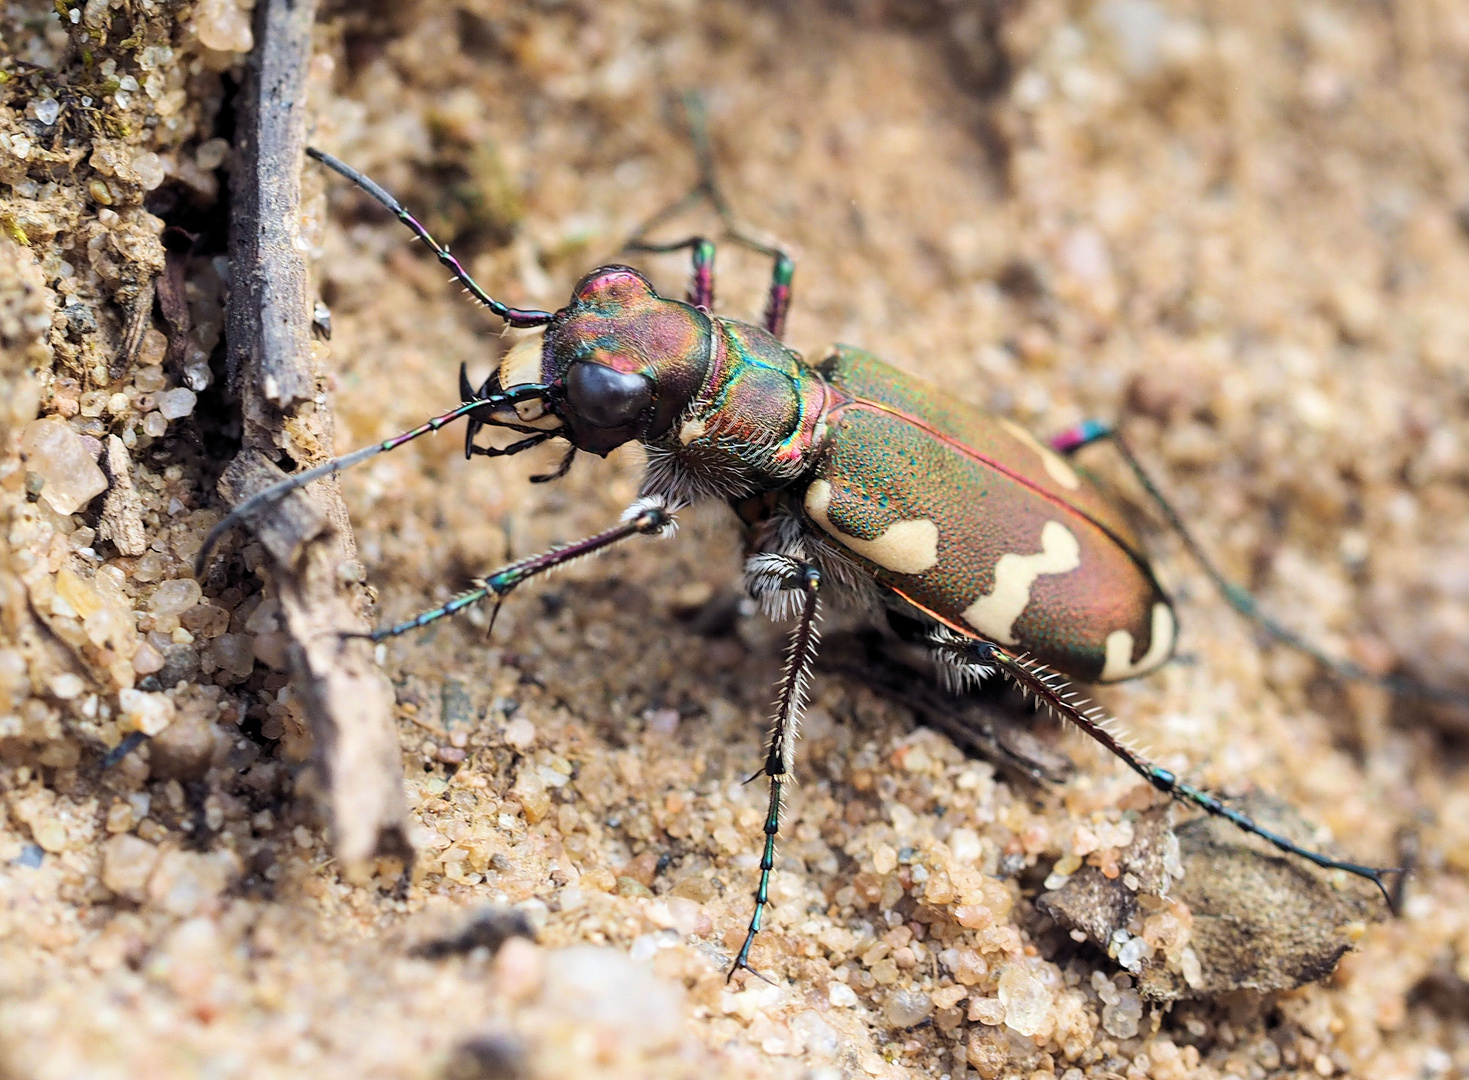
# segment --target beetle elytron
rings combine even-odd
[[[512,327],[543,327],[543,335],[518,343],[478,390],[461,374],[461,405],[412,431],[293,476],[240,504],[211,534],[200,559],[218,535],[246,514],[312,481],[467,416],[466,454],[510,455],[559,437],[571,445],[559,468],[536,482],[564,475],[577,451],[603,455],[632,440],[647,447],[648,463],[639,497],[614,527],[584,540],[511,563],[437,609],[371,635],[375,639],[403,633],[493,596],[498,604],[518,583],[636,535],[669,535],[678,510],[700,499],[728,501],[748,531],[745,588],[773,618],[797,616],[764,765],[771,791],[754,913],[730,973],[745,967],[766,907],[784,786],[790,778],[797,724],[817,648],[818,602],[824,596],[899,614],[919,626],[936,661],[962,683],[1001,673],[1111,750],[1159,791],[1223,817],[1291,854],[1383,884],[1388,871],[1333,859],[1274,833],[1128,749],[1068,687],[1064,677],[1104,683],[1145,674],[1170,659],[1177,638],[1174,615],[1126,521],[1064,454],[1111,433],[1099,425],[1084,425],[1045,445],[1011,422],[984,414],[854,348],[838,346],[813,367],[781,342],[794,266],[785,253],[730,235],[774,258],[774,276],[761,327],[712,314],[714,244],[699,237],[665,245],[629,245],[645,251],[691,250],[695,275],[688,301],[660,297],[639,271],[617,264],[586,274],[559,312],[510,308],[489,296],[390,194],[334,157],[312,148],[310,155],[363,188],[407,225],[478,300]],[[474,444],[484,425],[508,429],[524,437],[502,448]],[[708,178],[694,191],[724,207]]]

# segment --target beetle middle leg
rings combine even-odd
[[[785,671],[780,685],[765,764],[750,780],[764,773],[770,780],[770,798],[764,827],[765,841],[760,862],[760,878],[754,895],[755,909],[743,943],[726,979],[742,968],[758,975],[749,963],[749,953],[762,924],[764,910],[769,904],[769,884],[775,860],[775,846],[780,824],[783,790],[791,775],[800,714],[803,707],[819,640],[818,615],[821,573],[815,566],[784,555],[758,554],[747,562],[746,583],[751,594],[767,606],[784,607],[783,597],[792,597],[800,616],[791,639]]]
[[[1195,787],[1130,748],[1113,729],[1113,722],[1097,707],[1083,700],[1062,676],[1039,663],[1013,655],[992,642],[965,637],[946,630],[937,632],[933,640],[939,657],[970,677],[984,678],[998,670],[1062,718],[1068,720],[1111,752],[1159,792],[1229,821],[1246,832],[1260,837],[1280,850],[1305,859],[1322,868],[1341,870],[1375,883],[1391,907],[1392,899],[1387,876],[1406,872],[1400,868],[1377,868],[1341,860],[1303,847],[1255,822],[1252,818],[1226,805],[1217,795]]]
[[[595,554],[627,538],[638,535],[670,535],[676,526],[673,512],[658,498],[640,498],[627,509],[618,525],[576,542],[513,562],[485,577],[473,580],[471,588],[457,595],[441,606],[424,612],[412,619],[368,633],[347,635],[365,637],[373,641],[381,641],[427,625],[482,601],[494,595],[497,609],[513,589],[531,579],[575,560]]]

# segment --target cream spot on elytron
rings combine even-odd
[[[1134,644],[1133,636],[1125,629],[1114,630],[1106,637],[1104,666],[1100,678],[1103,683],[1128,678],[1150,671],[1166,660],[1172,652],[1176,633],[1176,624],[1171,610],[1168,605],[1160,602],[1153,605],[1151,619],[1151,637],[1147,653],[1135,664],[1131,660]]]
[[[1010,553],[1001,555],[995,565],[993,590],[970,605],[963,613],[964,620],[991,641],[1008,646],[1019,643],[1013,634],[1013,625],[1029,604],[1032,585],[1042,574],[1059,574],[1075,570],[1080,564],[1080,546],[1073,533],[1058,521],[1047,521],[1041,532],[1041,552],[1026,555]]]
[[[691,419],[684,422],[680,427],[679,437],[682,444],[687,445],[706,434],[707,428],[706,422],[702,419]]]
[[[1080,486],[1080,479],[1074,470],[1060,456],[1037,440],[1031,433],[1008,419],[999,418],[1000,424],[1013,436],[1034,451],[1039,457],[1046,471],[1055,482],[1070,490],[1077,490]]]
[[[866,540],[852,536],[840,530],[828,517],[831,498],[831,485],[827,480],[819,479],[809,485],[804,502],[805,510],[815,523],[846,547],[884,569],[903,574],[921,574],[937,563],[938,528],[933,521],[926,519],[901,520],[889,525],[876,539]]]

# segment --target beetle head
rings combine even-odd
[[[505,390],[528,383],[542,383],[551,387],[545,398],[522,402],[515,407],[517,423],[556,430],[579,449],[603,455],[627,441],[654,439],[666,432],[704,382],[711,339],[709,317],[688,305],[660,297],[640,272],[619,265],[596,269],[580,281],[569,304],[557,313],[540,339],[529,338],[510,350],[500,365],[498,383]]]

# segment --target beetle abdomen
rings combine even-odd
[[[831,410],[824,452],[804,496],[805,513],[820,530],[866,564],[879,582],[955,629],[1030,653],[1058,670],[1086,681],[1113,681],[1146,673],[1170,657],[1176,633],[1172,612],[1125,522],[1087,479],[1017,426],[953,401],[940,401],[936,391],[857,350],[839,348],[821,367],[823,375],[851,400]]]

